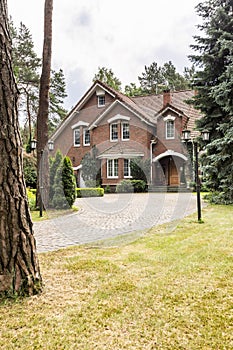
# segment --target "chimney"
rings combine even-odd
[[[163,106],[164,108],[167,104],[171,104],[171,92],[168,88],[167,90],[164,90],[163,93]]]

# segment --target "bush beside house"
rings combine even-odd
[[[50,160],[50,187],[51,185],[50,194],[50,205],[57,209],[67,209],[73,206],[76,196],[76,183],[70,158],[66,156],[63,158],[60,157],[60,151],[58,151],[54,159]]]
[[[145,181],[141,180],[122,180],[116,187],[116,192],[119,193],[126,193],[135,192],[137,193],[142,192],[146,192],[147,188],[147,185]]]

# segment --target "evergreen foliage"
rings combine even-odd
[[[189,86],[189,81],[183,76],[177,72],[175,67],[170,60],[161,67],[154,61],[150,66],[145,66],[145,72],[143,72],[141,76],[138,77],[140,84],[141,89],[144,94],[156,94],[160,93],[165,89],[178,90],[187,89]]]
[[[26,139],[31,139],[35,125],[37,116],[39,101],[39,88],[40,82],[41,60],[36,54],[34,50],[34,45],[30,31],[21,21],[19,28],[15,28],[13,22],[11,22],[10,26],[12,41],[12,57],[14,74],[20,92],[19,105],[19,115],[21,124],[24,124],[24,133],[26,133]],[[64,118],[67,112],[63,107],[64,100],[67,95],[64,75],[61,69],[57,72],[52,69],[51,73],[49,99],[49,133],[51,134]]]
[[[150,159],[147,159],[145,160],[141,158],[135,158],[130,161],[131,174],[134,180],[142,180],[146,183],[148,183],[150,174]]]
[[[39,72],[41,68],[41,59],[37,57],[34,49],[34,45],[31,34],[28,28],[21,22],[18,29],[14,27],[12,22],[10,26],[11,30],[12,44],[12,58],[14,75],[16,79],[17,85],[20,92],[19,103],[19,113],[21,122],[28,126],[28,138],[32,138],[32,126],[35,122],[38,108],[39,90]]]
[[[69,157],[67,156],[65,156],[63,160],[62,177],[63,188],[64,190],[64,194],[68,203],[69,207],[73,207],[72,206],[76,198],[76,182],[75,177],[73,172],[72,163]]]
[[[50,90],[49,95],[50,99],[49,108],[49,133],[51,134],[57,127],[67,114],[67,110],[63,108],[63,102],[66,97],[67,97],[65,80],[63,70],[61,69],[57,72],[53,70],[52,70],[51,74],[50,85]]]
[[[66,209],[72,207],[76,197],[76,183],[71,161],[68,156],[63,157],[60,151],[57,151],[55,158],[50,159],[50,202],[54,208],[59,209]]]
[[[62,174],[63,166],[64,165],[60,164],[57,169],[54,181],[53,189],[54,193],[52,200],[52,206],[57,209],[68,209],[69,207],[68,203],[65,196],[64,191],[62,179]]]
[[[95,74],[93,81],[94,82],[97,80],[99,80],[116,90],[119,91],[121,91],[121,82],[114,74],[112,70],[105,67],[98,67],[98,71],[97,74]]]
[[[49,186],[50,184],[49,196],[50,204],[52,200],[54,195],[54,188],[55,178],[57,170],[62,163],[63,157],[63,156],[60,150],[58,150],[55,155],[55,157],[51,157],[49,158],[50,166],[50,171],[49,175],[50,177],[50,181]]]
[[[202,112],[203,116],[197,123],[198,130],[202,131],[206,129],[210,132],[210,141],[206,147],[207,152],[204,159],[207,182],[210,189],[215,192],[215,202],[228,204],[233,202],[233,4],[232,0],[209,0],[202,3],[197,6],[197,14],[203,18],[203,24],[198,27],[203,32],[203,36],[195,36],[196,45],[191,46],[198,53],[189,57],[199,69],[195,75],[195,83],[198,93],[194,100],[194,105]]]
[[[98,186],[100,181],[100,162],[97,158],[97,149],[94,145],[90,153],[86,153],[81,162],[82,168],[82,176],[87,185],[89,185],[93,186],[94,184]]]
[[[37,177],[36,158],[30,154],[25,153],[23,159],[23,167],[24,177],[26,184],[26,186],[32,188],[36,188]]]
[[[134,97],[132,96],[140,96],[145,95],[145,93],[141,87],[137,87],[135,83],[130,83],[130,84],[125,86],[125,93],[124,91],[125,95],[126,95],[130,97],[130,96]]]

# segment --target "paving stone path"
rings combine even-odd
[[[168,223],[167,230],[172,231],[176,222],[180,219],[196,210],[196,197],[191,193],[143,193],[141,194],[107,194],[101,198],[85,198],[77,199],[75,205],[81,209],[78,212],[53,219],[43,221],[34,223],[34,228],[37,245],[37,251],[42,252],[55,250],[69,246],[93,242],[104,239],[111,238],[134,231],[142,231],[163,223]]]

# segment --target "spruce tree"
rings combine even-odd
[[[197,126],[200,131],[207,129],[210,133],[210,141],[206,147],[207,152],[205,156],[205,166],[208,183],[211,190],[217,192],[214,197],[216,202],[228,204],[233,202],[233,0],[209,0],[202,3],[197,6],[197,12],[203,19],[203,24],[199,25],[199,29],[203,32],[204,36],[195,36],[196,45],[191,46],[198,53],[189,57],[199,69],[195,75],[195,83],[198,94],[196,96],[194,102],[195,106],[202,112],[203,116],[198,122]]]
[[[177,72],[175,67],[171,61],[169,61],[160,67],[155,61],[149,67],[145,66],[145,72],[143,72],[141,78],[139,75],[138,79],[140,83],[140,87],[144,95],[145,94],[156,94],[160,93],[165,89],[170,89],[176,91],[183,89],[187,89],[189,85],[189,81],[182,75]]]

